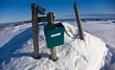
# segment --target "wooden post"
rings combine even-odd
[[[32,36],[33,40],[34,52],[33,56],[35,59],[39,58],[39,47],[38,42],[39,44],[38,39],[38,33],[39,29],[38,31],[38,25],[37,12],[37,5],[36,4],[32,4]]]
[[[77,4],[75,1],[75,0],[74,1],[74,9],[75,13],[78,26],[78,28],[80,35],[80,39],[83,40],[84,40],[84,38],[82,26],[80,21],[80,17]]]
[[[47,16],[48,20],[48,24],[54,24],[54,13],[52,12],[48,12]],[[51,53],[51,58],[54,62],[55,61],[57,60],[56,53],[56,48],[52,48],[50,49]]]

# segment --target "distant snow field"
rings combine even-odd
[[[98,22],[94,21],[87,21],[86,24],[82,25],[84,26],[84,30],[88,31],[87,32],[92,34],[100,38],[105,42],[108,44],[109,44],[113,47],[115,48],[115,23],[112,23],[112,21],[96,21]]]
[[[30,24],[26,24],[15,26],[10,26],[0,31],[0,70],[99,70],[104,66],[106,57],[108,53],[109,49],[106,47],[106,43],[108,43],[112,46],[110,47],[114,47],[115,43],[114,45],[114,28],[115,24],[103,24],[95,23],[90,21],[83,24],[84,30],[85,30],[84,33],[85,41],[83,41],[79,39],[78,30],[76,26],[72,26],[77,23],[73,22],[71,23],[67,22],[63,22],[63,24],[67,32],[71,37],[69,37],[65,32],[64,37],[64,41],[66,42],[62,45],[56,47],[58,60],[54,62],[50,59],[49,60],[50,51],[47,47],[44,34],[43,26],[40,26],[39,29],[40,29],[39,36],[39,43],[41,59],[33,59],[32,54],[34,50],[33,49],[32,37],[31,22]],[[100,38],[97,38],[98,36]],[[90,32],[91,34],[89,34]],[[93,35],[91,35],[92,33]],[[95,36],[93,36],[94,34]],[[96,35],[97,37],[95,37]],[[106,33],[107,32],[109,33]]]

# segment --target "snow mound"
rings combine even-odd
[[[26,32],[26,34],[25,36],[24,34],[19,37],[16,37],[21,39],[13,39],[19,41],[11,42],[12,45],[11,46],[9,42],[9,45],[4,46],[4,45],[0,47],[0,68],[4,70],[100,70],[100,68],[104,65],[104,61],[105,57],[107,54],[108,49],[106,47],[104,42],[100,39],[89,34],[85,32],[84,31],[85,41],[80,40],[78,37],[78,31],[76,27],[71,25],[67,22],[63,22],[63,26],[64,25],[67,32],[71,37],[69,37],[65,32],[64,37],[65,37],[64,39],[65,43],[63,45],[56,47],[57,51],[57,54],[58,60],[56,61],[55,62],[50,59],[49,58],[50,52],[48,48],[46,43],[43,28],[44,30],[43,26],[38,27],[40,28],[39,38],[40,42],[39,43],[40,47],[40,51],[41,59],[34,59],[32,58],[33,46],[31,37],[28,38],[30,39],[25,40],[23,40],[27,38],[25,37],[27,36],[32,33],[30,32],[32,31]],[[14,37],[19,33],[15,34],[16,30],[20,33],[21,31],[26,30],[23,32],[28,31],[28,27],[30,27],[29,29],[31,28],[31,24],[27,25],[26,23],[25,27],[26,25],[25,30],[23,26],[22,27],[23,30],[21,30],[21,27],[19,26],[14,28],[19,28],[13,31],[8,31],[7,30],[8,34],[11,32],[11,35],[14,31]],[[1,34],[0,37],[2,37]],[[3,33],[2,35],[4,35]],[[24,35],[24,37],[22,36]],[[16,48],[17,47],[19,48]],[[13,50],[14,49],[16,50]]]

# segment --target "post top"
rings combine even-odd
[[[33,2],[32,7],[37,7],[37,5],[38,4],[34,3]]]

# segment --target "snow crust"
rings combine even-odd
[[[31,24],[26,24],[18,26],[14,26],[3,29],[5,30],[0,31],[0,69],[3,70],[100,70],[100,69],[104,64],[104,60],[108,50],[106,47],[104,42],[100,39],[84,31],[85,41],[80,40],[79,37],[78,30],[76,26],[71,25],[71,23],[65,22],[63,22],[63,26],[64,25],[67,32],[70,36],[68,36],[65,32],[64,37],[65,37],[64,39],[65,43],[63,45],[59,46],[56,47],[58,60],[56,61],[55,62],[50,59],[49,60],[50,51],[47,47],[47,45],[46,43],[43,28],[44,30],[43,26],[40,26],[39,40],[39,44],[40,50],[41,59],[34,59],[32,56],[33,51],[33,47],[31,35]]]

